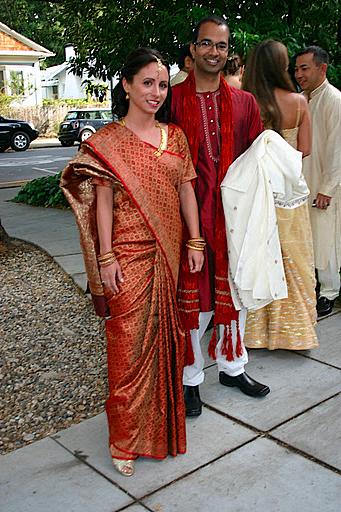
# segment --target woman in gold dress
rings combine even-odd
[[[297,350],[310,349],[319,346],[315,332],[316,312],[315,278],[311,229],[308,210],[309,206],[307,201],[293,208],[276,207],[276,211],[283,261],[288,289],[288,298],[275,301],[263,308],[248,313],[244,342],[248,348],[259,348]],[[307,102],[303,95],[296,93],[288,73],[289,62],[287,49],[282,43],[272,40],[266,40],[256,46],[251,53],[246,66],[243,78],[243,89],[254,94],[258,103],[265,128],[274,130],[281,134],[288,143],[302,153],[303,158],[310,154],[311,140],[310,117]]]
[[[130,54],[121,72],[121,78],[114,91],[114,112],[120,120],[106,126],[84,142],[77,156],[64,170],[61,185],[76,215],[92,297],[98,312],[107,317],[106,326],[109,391],[106,407],[109,429],[109,446],[115,468],[123,475],[130,476],[134,473],[134,461],[139,455],[161,459],[170,454],[184,453],[186,448],[185,423],[182,378],[184,362],[184,337],[176,302],[176,293],[182,236],[181,210],[191,239],[187,241],[187,259],[190,272],[198,272],[202,268],[204,241],[200,238],[197,206],[191,181],[196,177],[186,139],[181,129],[167,122],[170,94],[168,65],[157,51],[141,47]]]

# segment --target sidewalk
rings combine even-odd
[[[61,144],[58,138],[50,138],[38,137],[38,138],[31,142],[30,144],[30,148],[32,149],[36,148],[53,147],[61,147]]]
[[[0,457],[0,508],[5,512],[135,512],[279,512],[340,512],[341,499],[341,309],[340,303],[331,316],[321,320],[317,327],[320,344],[318,350],[302,352],[251,350],[247,370],[253,377],[271,386],[271,393],[263,399],[249,398],[236,389],[223,388],[218,382],[215,364],[206,357],[206,382],[201,386],[204,408],[201,417],[187,420],[188,450],[186,455],[159,461],[139,459],[136,465],[136,475],[131,478],[120,476],[113,468],[107,452],[107,431],[105,414],[100,415],[4,456]],[[85,279],[77,232],[71,212],[34,207],[4,202],[16,194],[16,189],[2,189],[0,193],[0,219],[9,235],[35,243],[47,251],[84,290]]]

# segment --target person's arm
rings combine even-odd
[[[112,251],[112,240],[113,218],[113,190],[111,186],[105,186],[97,185],[96,188],[97,199],[96,216],[100,250],[100,255],[108,253]],[[118,261],[116,261],[110,265],[100,267],[100,274],[102,282],[111,292],[115,294],[119,292],[119,283],[123,281],[122,273]]]
[[[341,184],[341,100],[338,94],[329,99],[328,96],[325,100],[327,103],[325,115],[325,121],[323,138],[324,144],[324,151],[322,181],[319,188],[319,192],[316,197],[316,205],[321,208],[325,208],[329,205]]]
[[[180,186],[179,196],[180,200],[181,209],[189,234],[190,238],[200,238],[199,220],[197,203],[193,187],[190,181],[187,181]],[[203,252],[191,249],[188,249],[188,259],[190,272],[199,272],[203,266],[204,260]]]
[[[248,108],[248,122],[249,120],[248,129],[248,146],[250,146],[257,137],[264,131],[264,127],[261,119],[259,107],[253,95],[249,93],[249,97],[248,99],[249,103]]]
[[[298,132],[297,145],[297,150],[303,153],[303,158],[309,155],[311,151],[311,119],[308,104],[306,99],[303,95],[299,95],[300,101],[300,108],[301,114]]]

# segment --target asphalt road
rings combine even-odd
[[[37,178],[56,174],[64,168],[69,160],[77,153],[78,146],[74,146],[70,148],[59,147],[43,148],[38,148],[30,149],[24,152],[15,152],[9,151],[4,153],[0,153],[0,186],[6,184],[31,180]]]

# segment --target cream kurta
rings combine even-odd
[[[181,83],[188,77],[188,73],[182,70],[181,69],[178,73],[171,78],[170,83],[172,87],[177,84],[180,83]]]
[[[312,116],[312,133],[313,139],[311,155],[303,160],[303,170],[310,192],[310,206],[318,193],[333,197],[330,206],[325,210],[309,207],[311,220],[314,246],[315,262],[316,268],[322,270],[326,269],[334,246],[336,247],[337,265],[341,267],[341,92],[326,80],[310,94],[309,108]]]

